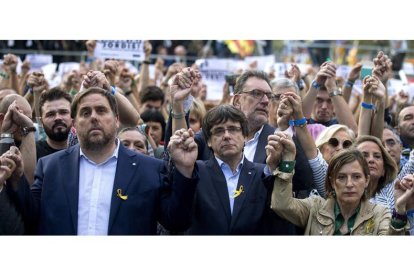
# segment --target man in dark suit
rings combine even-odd
[[[125,235],[156,234],[157,219],[166,228],[173,231],[185,231],[190,223],[191,206],[198,178],[195,168],[195,161],[197,154],[197,147],[193,139],[192,131],[179,130],[172,136],[168,149],[174,163],[174,168],[167,172],[163,162],[127,150],[116,138],[116,133],[119,126],[118,108],[114,97],[108,90],[96,87],[92,87],[77,94],[72,103],[71,111],[80,144],[40,159],[35,174],[35,181],[31,187],[31,194],[27,192],[28,185],[20,185],[21,203],[25,220],[31,224],[38,224],[38,233],[50,235]]]
[[[254,70],[247,70],[238,78],[235,85],[234,92],[233,105],[246,115],[248,132],[245,138],[244,154],[248,161],[265,164],[266,160],[266,154],[265,147],[267,144],[267,137],[275,132],[275,128],[268,124],[269,108],[270,101],[276,100],[276,96],[272,91],[270,81],[266,73],[262,71]],[[176,75],[170,88],[171,95],[172,109],[167,128],[174,130],[187,127],[187,123],[185,117],[188,107],[188,99],[192,97],[189,95],[194,85],[201,77],[198,72],[190,68],[184,68],[181,72]],[[298,140],[294,137],[295,144],[297,148],[295,171],[295,176],[293,180],[293,190],[295,197],[304,198],[308,196],[311,190],[315,188],[312,172],[305,154]],[[200,132],[195,135],[195,140],[198,146],[198,160],[208,160],[212,157],[212,153],[203,135]],[[278,229],[279,223],[271,209],[267,216],[271,217],[266,219],[268,227],[267,234],[280,233]],[[293,234],[298,233],[292,229],[289,234]],[[168,133],[172,132],[167,130],[166,143],[168,140]]]
[[[265,183],[270,184],[275,180],[270,174],[270,170],[266,170],[268,178],[265,174],[265,165],[253,163],[246,159],[243,152],[245,138],[248,132],[246,116],[239,110],[232,105],[220,105],[207,112],[202,125],[202,132],[213,154],[208,161],[197,161],[200,177],[200,181],[197,187],[193,208],[192,223],[187,233],[194,235],[243,235],[264,234],[265,213],[268,208],[268,193]],[[289,223],[279,218],[278,234],[285,234]]]
[[[248,160],[257,163],[266,163],[266,154],[265,147],[267,144],[267,137],[275,132],[275,128],[268,124],[269,108],[269,102],[276,100],[276,96],[272,91],[270,81],[266,73],[262,71],[252,70],[247,70],[237,79],[234,91],[233,105],[244,113],[247,118],[248,128],[248,133],[245,140],[244,154]],[[190,94],[193,84],[197,82],[200,77],[197,72],[190,68],[186,68],[176,75],[171,87],[172,109],[168,124],[168,128],[173,130],[188,127],[184,116],[186,111],[185,105],[186,99]],[[296,137],[294,137],[295,144],[297,148],[295,171],[295,176],[293,180],[293,191],[297,197],[303,198],[308,196],[311,190],[315,188],[313,181],[312,172],[302,147]],[[195,140],[198,146],[198,160],[208,160],[213,155],[201,131],[195,134]],[[164,140],[168,143],[168,137]],[[171,133],[170,129],[165,132]]]

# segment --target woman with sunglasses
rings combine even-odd
[[[369,202],[366,191],[370,183],[370,172],[369,167],[363,155],[360,151],[353,149],[341,151],[333,157],[329,164],[325,185],[327,194],[325,198],[314,196],[303,199],[292,198],[292,179],[294,172],[295,145],[290,137],[284,133],[279,132],[269,136],[269,142],[266,148],[268,157],[267,164],[275,177],[271,200],[271,208],[280,216],[300,227],[305,228],[305,235],[404,235],[408,229],[406,211],[408,200],[414,193],[414,187],[413,182],[406,182],[406,190],[396,193],[396,207],[392,214],[386,207]],[[281,162],[278,161],[281,155]]]
[[[351,129],[344,125],[338,124],[330,126],[323,130],[319,135],[315,141],[315,144],[322,154],[326,162],[329,162],[333,156],[341,150],[351,147],[355,138],[355,133]]]

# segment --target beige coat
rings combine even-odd
[[[335,230],[335,219],[334,212],[335,200],[331,198],[327,199],[317,196],[312,196],[305,199],[297,199],[292,197],[292,181],[293,173],[285,173],[277,171],[272,194],[271,208],[280,216],[288,220],[294,224],[305,229],[305,235],[333,235]],[[387,207],[379,205],[372,204],[367,200],[362,201],[360,211],[356,218],[354,226],[350,235],[403,235],[408,228],[408,225],[404,228],[396,230],[390,225],[391,221],[391,214]]]

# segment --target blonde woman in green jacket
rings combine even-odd
[[[392,215],[385,206],[371,204],[365,192],[369,184],[369,168],[363,155],[358,150],[345,150],[334,156],[329,164],[325,186],[326,190],[326,199],[315,195],[305,199],[297,199],[292,196],[292,182],[295,154],[296,150],[294,143],[288,134],[278,132],[268,138],[269,142],[266,148],[267,154],[267,163],[275,178],[271,202],[271,208],[280,216],[288,220],[294,224],[305,229],[305,235],[404,235],[409,227],[406,215],[406,207],[408,199],[414,196],[414,190],[412,182],[408,183],[404,190],[396,189],[396,205]]]

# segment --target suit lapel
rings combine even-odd
[[[261,134],[260,133],[259,138],[254,157],[253,162],[260,163],[264,163],[266,159],[266,154],[265,147],[267,144],[267,137],[272,134],[274,133],[275,129],[266,123],[263,127]]]
[[[209,159],[206,165],[209,170],[213,185],[217,193],[219,199],[221,203],[224,210],[224,212],[229,223],[231,220],[231,214],[229,196],[226,182],[225,177],[214,156],[213,157]]]
[[[79,144],[66,150],[68,154],[61,156],[61,164],[65,171],[72,172],[61,176],[63,185],[68,202],[72,219],[75,234],[77,233],[78,217],[78,212],[79,190],[79,157],[80,153],[79,148]]]
[[[108,234],[110,234],[112,226],[116,217],[121,204],[124,200],[116,195],[119,188],[122,195],[128,195],[128,187],[131,181],[133,176],[136,172],[140,164],[137,161],[137,159],[132,158],[137,155],[131,151],[126,150],[121,143],[119,151],[115,176],[111,201],[111,206],[109,220],[108,230]]]
[[[243,185],[243,191],[240,195],[235,198],[233,207],[233,211],[230,229],[232,229],[240,213],[246,198],[252,185],[252,180],[254,179],[256,172],[253,170],[252,165],[245,157],[243,164],[242,169],[240,173],[239,179],[237,187],[238,191]]]

